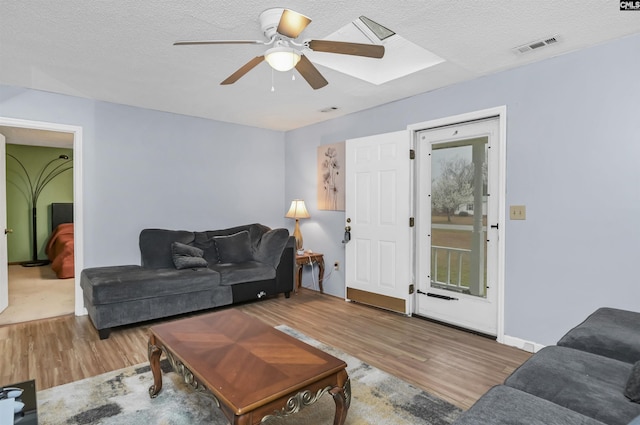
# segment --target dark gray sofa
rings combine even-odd
[[[272,229],[260,224],[251,224],[227,229],[199,232],[156,229],[144,229],[139,236],[141,265],[129,265],[89,268],[82,271],[80,285],[83,291],[84,303],[92,322],[98,331],[101,339],[108,338],[111,328],[124,325],[274,296],[283,293],[288,299],[294,287],[294,253],[295,241],[286,229]]]
[[[640,421],[640,399],[636,396],[629,397],[630,387],[638,394],[640,379],[640,313],[608,308],[600,308],[561,338],[556,346],[545,347],[524,363],[505,380],[504,384],[492,388],[454,422],[455,425],[488,424],[532,425],[567,424],[602,425],[629,425],[633,420]]]

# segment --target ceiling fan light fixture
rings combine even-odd
[[[312,20],[308,17],[292,10],[284,9],[283,11],[278,25],[277,32],[291,38],[297,38],[300,34],[308,25]]]
[[[266,51],[264,56],[266,60],[272,68],[278,71],[288,71],[295,67],[300,60],[301,54],[293,48],[281,46],[277,46]]]

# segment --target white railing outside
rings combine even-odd
[[[470,260],[471,249],[464,249],[440,246],[432,246],[432,264],[433,272],[431,275],[431,283],[442,286],[445,289],[449,289],[457,291],[468,290],[469,286],[468,282],[462,282],[463,258],[466,257]],[[438,280],[439,272],[439,255],[446,255],[446,281],[442,281]],[[455,260],[457,263],[457,276],[453,276],[453,282],[452,279],[452,257],[456,257]],[[466,264],[471,264],[468,260]]]

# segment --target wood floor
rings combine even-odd
[[[492,386],[500,383],[517,367],[529,358],[530,354],[485,338],[413,317],[408,317],[353,303],[314,291],[303,289],[288,299],[281,297],[230,307],[240,309],[273,326],[284,324],[299,330],[313,338],[338,348],[376,367],[403,379],[462,408],[466,409]],[[99,340],[97,333],[87,316],[67,316],[4,326],[0,326],[0,386],[35,378],[38,390],[85,378],[147,361],[147,329],[156,322],[115,329],[108,340]]]

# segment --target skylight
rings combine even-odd
[[[384,40],[389,37],[396,34],[394,32],[372,20],[364,16],[360,16],[360,20],[377,36],[380,41]]]
[[[377,85],[414,73],[438,64],[445,60],[431,52],[405,39],[393,31],[366,17],[362,16],[324,38],[329,40],[381,45],[385,46],[385,56],[381,59],[374,59],[355,56],[341,55],[306,50],[304,54],[314,63],[327,67]]]

